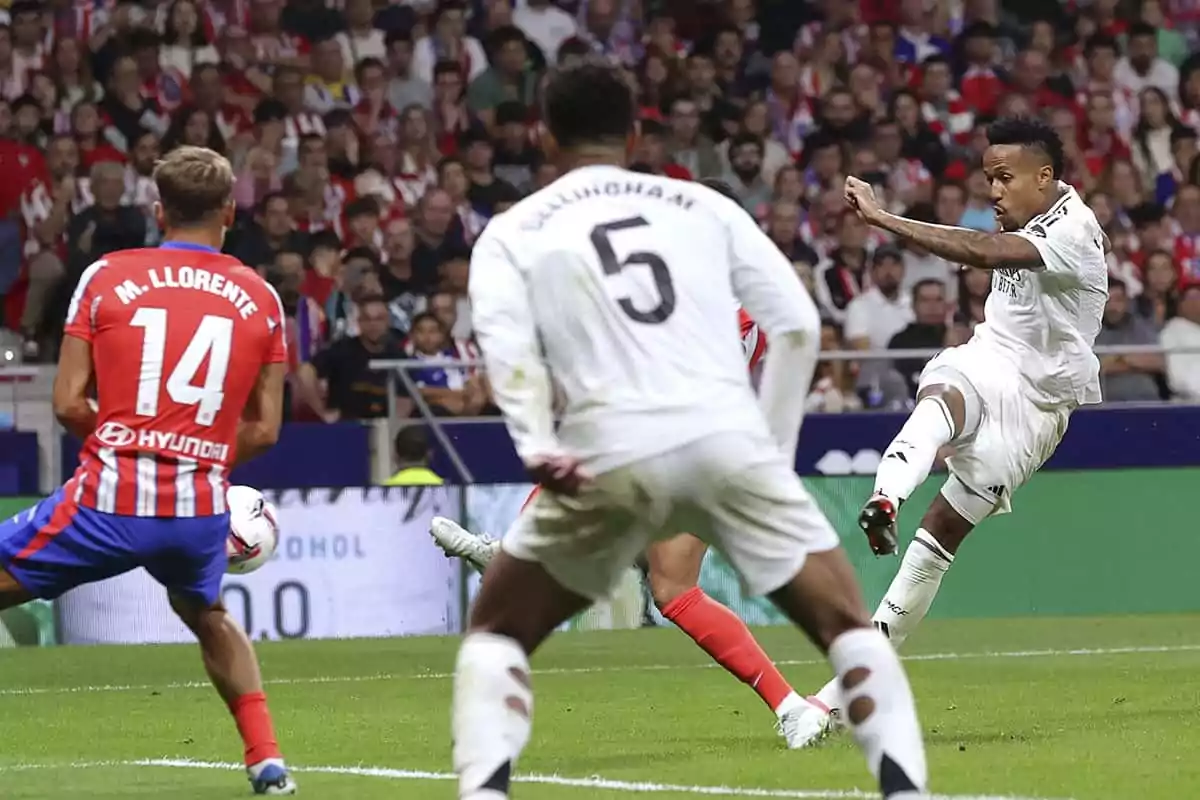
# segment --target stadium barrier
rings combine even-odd
[[[280,509],[282,537],[275,560],[253,575],[227,577],[222,594],[231,611],[257,639],[362,637],[457,633],[477,580],[440,554],[427,533],[432,515],[452,516],[472,530],[501,534],[515,518],[530,486],[511,484],[456,487],[289,490],[269,493]],[[1200,468],[1045,472],[1014,496],[1015,513],[990,520],[967,541],[944,583],[932,616],[952,618],[995,618],[1034,615],[1090,615],[1200,611],[1193,574],[1200,552],[1190,505],[1183,501],[1200,481]],[[190,637],[169,611],[163,591],[140,571],[73,591],[54,604],[34,603],[0,616],[0,645],[184,642]],[[872,489],[869,477],[810,477],[804,481],[843,538],[872,605],[881,598],[896,569],[896,559],[872,557],[855,522],[859,506]],[[732,571],[719,555],[710,552],[700,577],[703,588],[753,625],[784,622],[766,600],[744,596]],[[614,599],[565,626],[580,629],[639,626],[648,616],[660,624],[633,569]],[[900,513],[902,529],[910,534],[944,476],[934,474]],[[0,515],[10,515],[37,501],[34,497],[0,500]]]

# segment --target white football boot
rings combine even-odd
[[[813,746],[825,737],[834,726],[833,715],[807,699],[804,703],[782,714],[777,722],[777,730],[785,740],[789,749],[800,749]]]
[[[482,573],[499,550],[500,542],[482,534],[478,535],[470,532],[452,520],[436,516],[431,520],[430,533],[438,546],[449,557],[456,557],[464,559],[477,571]]]

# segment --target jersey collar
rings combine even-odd
[[[221,252],[216,248],[201,244],[181,241],[165,241],[158,246],[163,249],[189,250],[193,251],[213,253]]]

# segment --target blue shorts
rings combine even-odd
[[[172,594],[211,605],[218,601],[222,579],[227,565],[226,544],[230,527],[229,514],[191,518],[157,518],[112,515],[78,505],[60,489],[46,500],[0,523],[0,564],[26,591],[38,598],[53,599],[80,585],[103,580],[143,567]]]

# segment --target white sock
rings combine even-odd
[[[875,485],[876,491],[898,502],[904,501],[928,476],[939,449],[954,438],[954,424],[947,405],[939,397],[927,397],[918,402],[898,434],[885,451],[877,471]]]
[[[791,691],[774,710],[776,715],[781,718],[795,709],[803,707],[806,703],[805,699],[800,697],[795,691]]]
[[[507,797],[511,771],[530,737],[533,697],[529,681],[530,670],[525,653],[515,640],[494,634],[474,633],[465,638],[459,651],[455,675],[452,716],[453,754],[454,768],[459,777],[459,796],[461,800],[500,800]]]
[[[925,753],[914,701],[906,675],[892,646],[879,631],[871,629],[855,629],[840,636],[830,645],[829,658],[841,682],[845,701],[844,716],[867,760],[871,772],[879,781],[884,799],[908,791],[924,791],[928,780]]]
[[[899,647],[928,612],[939,589],[943,577],[953,562],[953,556],[944,550],[928,531],[920,528],[906,550],[897,573],[873,617],[876,626],[888,636],[894,647]]]
[[[813,698],[832,712],[840,711],[842,707],[842,696],[838,678],[836,676],[831,680],[814,695]]]

